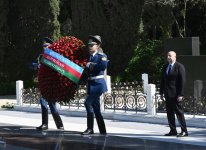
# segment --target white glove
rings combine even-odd
[[[179,102],[183,101],[183,96],[178,96],[177,101]]]
[[[87,68],[89,68],[91,62],[88,62],[86,65]]]

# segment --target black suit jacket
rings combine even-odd
[[[160,85],[160,93],[161,95],[164,94],[165,98],[176,98],[178,96],[183,96],[184,94],[184,86],[186,78],[185,71],[185,70],[184,66],[180,63],[176,61],[173,66],[171,71],[169,75],[167,75],[166,71],[169,64],[168,63],[164,65],[162,71],[162,75]]]

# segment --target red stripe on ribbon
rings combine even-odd
[[[81,74],[78,72],[73,68],[72,68],[64,63],[63,63],[57,59],[49,55],[45,54],[43,54],[43,57],[48,60],[54,63],[65,70],[66,71],[70,73],[76,77],[79,78],[81,77]]]

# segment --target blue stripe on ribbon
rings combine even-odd
[[[82,74],[83,70],[83,68],[73,62],[61,55],[48,48],[45,49],[45,54],[49,55],[55,58],[69,66],[81,74]]]

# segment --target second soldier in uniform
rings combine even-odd
[[[55,123],[57,127],[57,129],[59,129],[63,130],[64,128],[61,118],[58,111],[56,107],[56,102],[52,102],[48,101],[48,102],[42,97],[41,96],[40,100],[42,115],[42,124],[38,127],[35,128],[38,130],[47,130],[48,128],[48,111],[47,104],[48,104],[51,111],[51,113],[54,119]],[[47,38],[43,38],[43,52],[45,49],[46,48],[54,42],[51,39]],[[40,61],[40,57],[41,59],[42,55],[41,53],[38,59],[38,68],[40,68],[41,64],[39,63]]]
[[[107,57],[104,53],[100,52],[99,53],[100,46],[102,42],[100,36],[96,35],[92,36],[89,36],[89,39],[88,46],[90,54],[89,61],[86,66],[87,66],[88,72],[88,89],[87,91],[88,95],[85,102],[85,105],[87,113],[87,129],[81,134],[85,135],[92,134],[94,133],[93,129],[94,119],[94,113],[96,118],[96,119],[100,133],[101,134],[106,134],[106,129],[103,117],[101,113],[100,106],[100,96],[107,91],[107,88],[106,83],[104,77],[104,72],[107,67],[108,62]]]

